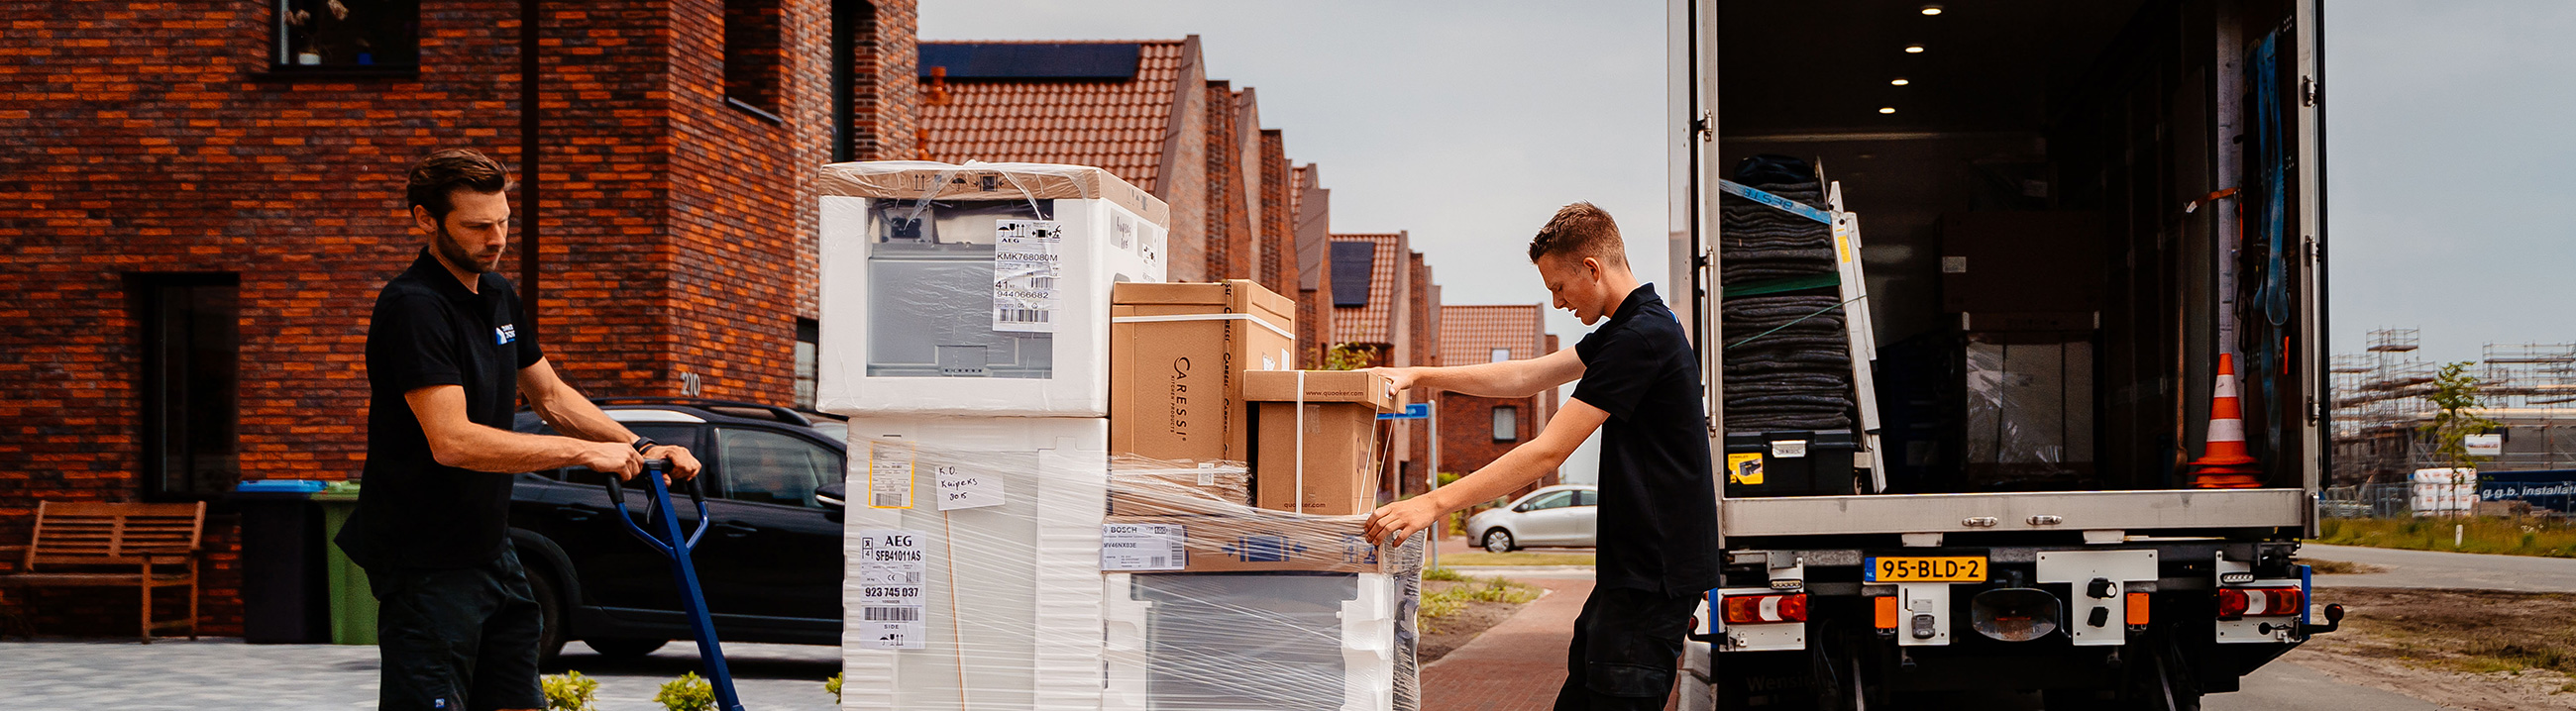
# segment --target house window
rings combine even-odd
[[[813,319],[797,318],[796,323],[797,336],[793,354],[795,371],[794,402],[797,407],[814,409],[816,400],[816,375],[818,371],[819,322]]]
[[[1503,362],[1511,360],[1511,353],[1509,348],[1492,348],[1490,356],[1490,362]]]
[[[141,329],[142,482],[146,499],[208,499],[228,491],[239,477],[238,436],[239,311],[237,274],[134,274],[128,276],[129,307]]]
[[[1518,406],[1498,406],[1493,409],[1492,414],[1493,437],[1494,441],[1517,441],[1517,434]]]
[[[415,70],[419,62],[419,12],[417,0],[275,0],[276,18],[273,64],[281,70],[330,69],[379,69],[397,71]]]
[[[729,104],[749,110],[766,119],[777,121],[781,58],[781,10],[779,0],[726,0],[724,16],[724,91]]]

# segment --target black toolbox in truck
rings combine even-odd
[[[1856,439],[1849,430],[1784,430],[1760,432],[1730,432],[1725,439],[1725,469],[1727,478],[1724,495],[1730,497],[1758,497],[1851,495],[1859,492],[1855,465]]]

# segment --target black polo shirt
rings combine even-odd
[[[1631,292],[1607,321],[1575,346],[1586,370],[1571,397],[1608,413],[1600,447],[1597,573],[1599,587],[1638,589],[1676,596],[1700,594],[1718,585],[1718,516],[1698,358],[1676,318],[1648,283]]]
[[[522,309],[509,281],[495,273],[483,273],[476,291],[469,291],[424,249],[416,260],[382,289],[369,325],[366,362],[371,389],[367,456],[357,511],[336,540],[355,562],[373,569],[465,568],[497,560],[504,551],[508,510],[514,474],[479,472],[439,465],[404,394],[423,387],[454,384],[463,387],[470,422],[504,430],[511,429],[518,402],[517,373],[543,357],[533,333],[520,330]]]

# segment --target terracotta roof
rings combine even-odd
[[[1165,136],[1185,63],[1184,40],[1101,42],[1141,45],[1135,78],[1121,81],[1043,80],[921,79],[923,90],[919,108],[923,150],[931,160],[959,163],[969,160],[1073,164],[1101,167],[1149,192],[1157,191]],[[944,85],[945,102],[936,101],[933,83]]]
[[[1442,305],[1440,315],[1440,343],[1443,365],[1469,365],[1491,362],[1494,349],[1509,349],[1511,359],[1518,360],[1543,356],[1544,338],[1541,325],[1543,309],[1539,304],[1513,304],[1509,305]]]
[[[1365,306],[1352,307],[1336,306],[1334,311],[1332,341],[1336,343],[1363,343],[1396,344],[1394,322],[1400,283],[1407,265],[1403,233],[1382,234],[1332,234],[1331,241],[1338,243],[1368,243],[1374,246]]]

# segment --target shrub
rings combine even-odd
[[[586,677],[577,671],[569,671],[561,675],[549,675],[541,678],[541,686],[547,711],[594,711],[594,698],[598,685],[597,679]]]
[[[827,692],[834,696],[836,705],[842,703],[842,692],[843,674],[836,673],[833,677],[831,677],[824,682],[824,687]]]
[[[711,683],[693,672],[689,672],[661,686],[654,700],[670,711],[711,711],[716,704]]]

